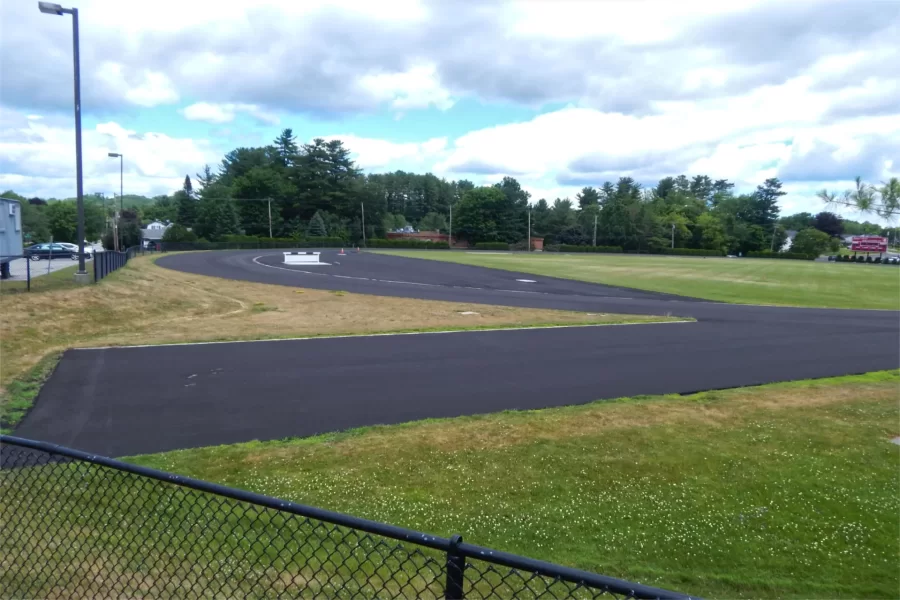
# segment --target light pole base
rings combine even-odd
[[[85,272],[76,272],[74,275],[74,279],[75,283],[80,284],[88,284],[92,283],[92,277],[89,273]]]

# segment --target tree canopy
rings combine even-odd
[[[153,220],[178,224],[180,239],[186,231],[213,242],[235,234],[263,237],[339,237],[356,244],[363,238],[362,205],[365,209],[365,238],[373,239],[409,225],[417,229],[448,232],[468,242],[523,242],[527,235],[530,212],[532,236],[545,237],[545,244],[591,244],[619,247],[632,252],[656,252],[670,247],[743,253],[781,247],[787,230],[817,230],[833,237],[843,233],[887,233],[886,227],[842,219],[830,212],[800,213],[780,218],[779,201],[785,193],[778,178],[766,179],[751,193],[736,193],[734,183],[702,174],[674,174],[646,187],[628,176],[583,187],[573,198],[533,199],[513,176],[487,186],[475,186],[472,182],[401,171],[373,174],[363,173],[351,158],[351,151],[341,141],[318,139],[299,144],[291,129],[284,129],[268,146],[238,147],[225,154],[217,166],[203,165],[193,177],[185,175],[182,187],[171,195],[148,198],[127,195],[121,202],[137,215],[128,231]],[[23,225],[34,241],[47,240],[74,241],[74,202],[22,198],[8,191],[5,195],[23,202]],[[878,187],[858,181],[856,189],[843,196],[827,193],[827,199],[852,201],[880,214],[894,206],[899,191],[895,179]],[[88,238],[97,239],[106,228],[116,203],[100,195],[85,196]]]

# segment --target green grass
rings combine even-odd
[[[75,283],[74,276],[78,267],[77,262],[71,266],[46,274],[46,261],[33,261],[31,265],[31,292],[51,291],[81,287],[81,284]],[[0,281],[0,295],[24,293],[28,290],[26,280]],[[89,261],[85,267],[92,276],[92,265]],[[43,271],[43,275],[35,276]]]
[[[553,253],[513,254],[480,254],[476,252],[410,251],[383,251],[379,253],[460,263],[653,291],[734,303],[781,305],[815,307],[881,309],[900,310],[900,270],[896,267],[871,265],[866,270],[855,264],[822,263],[809,261],[618,255],[569,255]]]
[[[368,428],[317,437],[186,450],[126,459],[135,463],[441,535],[461,532],[469,542],[711,598],[895,598],[900,584],[900,479],[900,448],[889,441],[898,434],[900,371],[677,396],[641,397],[547,410],[514,412]],[[0,586],[32,596],[103,595],[178,595],[194,585],[216,585],[224,596],[253,595],[261,583],[300,597],[373,595],[366,579],[384,577],[422,587],[421,597],[435,597],[441,578],[415,578],[411,564],[421,567],[425,558],[417,555],[401,563],[368,561],[377,540],[360,539],[310,523],[250,510],[231,501],[214,501],[173,486],[150,485],[131,477],[61,463],[41,467],[0,471],[0,503],[17,514],[14,535],[0,536]],[[317,563],[338,550],[345,569]],[[323,583],[326,573],[347,586],[339,592]],[[43,546],[49,530],[56,544]]]
[[[894,372],[781,384],[676,397],[636,398],[572,407],[368,428],[319,437],[188,450],[132,458],[132,462],[443,535],[462,532],[468,541],[612,575],[710,597],[795,598],[896,597],[900,579],[897,567],[900,520],[899,448],[888,441],[898,434],[898,389],[900,373]]]
[[[31,407],[43,384],[50,376],[58,363],[60,357],[60,353],[54,353],[47,356],[21,377],[12,381],[6,388],[3,399],[3,411],[0,415],[0,433],[8,434],[12,433],[12,429],[25,415]]]

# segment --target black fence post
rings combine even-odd
[[[30,292],[31,276],[31,268],[30,270],[31,256],[25,256],[26,266],[26,291]]]
[[[94,283],[98,283],[98,263],[99,257],[101,253],[94,252],[93,259],[93,275]]]
[[[461,535],[455,534],[450,539],[450,545],[447,552],[446,569],[445,600],[462,600],[464,597],[464,584],[465,556],[459,552],[459,545],[463,540]]]

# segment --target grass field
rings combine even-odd
[[[53,365],[54,357],[66,348],[75,347],[223,340],[255,339],[428,330],[563,325],[635,323],[672,320],[667,318],[514,308],[370,296],[226,280],[183,273],[155,266],[153,257],[139,257],[96,285],[70,286],[71,274],[67,268],[35,280],[48,280],[47,289],[30,293],[13,293],[3,297],[0,324],[0,404],[3,427],[14,425],[24,414]]]
[[[789,383],[677,397],[644,397],[539,411],[517,412],[371,428],[313,438],[188,450],[131,458],[132,462],[438,534],[464,533],[467,541],[711,598],[896,598],[900,579],[898,548],[900,541],[900,448],[889,441],[898,434],[898,371],[823,380]],[[110,530],[159,511],[174,515],[165,529],[145,524],[152,539],[182,531],[210,536],[227,522],[246,531],[235,537],[218,534],[206,551],[213,554],[264,526],[228,512],[199,512],[193,502],[138,502],[121,483],[108,484],[113,497],[92,501],[82,485],[59,499],[67,507],[59,535],[113,544]],[[266,560],[267,544],[241,548]],[[80,502],[100,502],[105,510],[77,511]],[[115,518],[119,505],[134,506],[137,513]],[[191,506],[195,516],[176,515],[179,506]],[[53,558],[63,560],[58,552],[75,550],[63,543]]]
[[[412,251],[379,251],[380,253],[453,262],[660,292],[727,302],[739,303],[841,308],[860,308],[900,310],[900,268],[890,266],[824,263],[807,261],[651,256],[566,254],[550,253],[483,254],[476,252]]]

